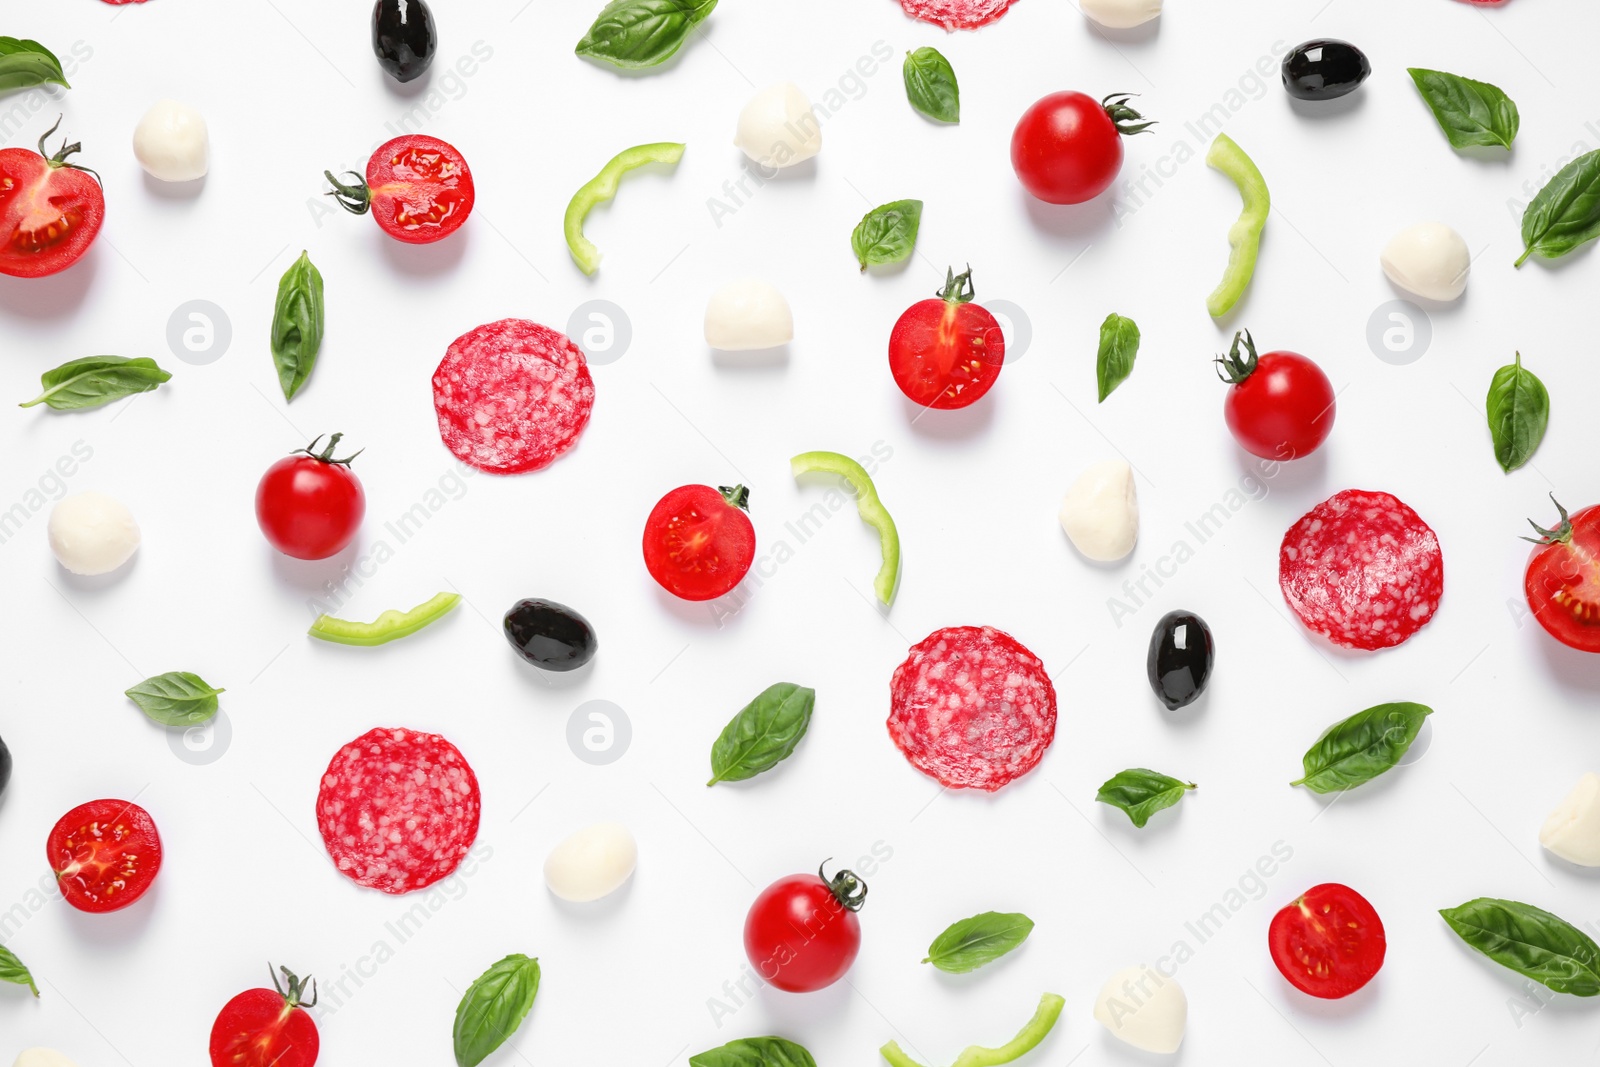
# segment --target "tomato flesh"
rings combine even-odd
[[[1578,511],[1565,521],[1570,528],[1564,534],[1536,547],[1530,556],[1525,576],[1525,595],[1535,618],[1548,633],[1567,646],[1590,653],[1600,653],[1600,504]]]
[[[1226,423],[1239,445],[1255,456],[1268,459],[1289,460],[1306,457],[1321,446],[1333,429],[1336,413],[1336,395],[1329,379],[1315,362],[1294,352],[1278,351],[1261,355],[1254,371],[1227,392],[1224,409]]]
[[[320,1038],[313,1019],[303,1008],[291,1003],[278,990],[261,988],[246,991],[232,998],[217,1016],[210,1037],[209,1050],[212,1067],[313,1067],[318,1057]]]
[[[1366,985],[1381,969],[1387,949],[1383,923],[1370,903],[1353,889],[1338,883],[1326,883],[1314,887],[1277,913],[1269,928],[1269,946],[1274,963],[1289,982],[1304,993],[1324,999],[1336,999],[1350,995]]]
[[[859,952],[861,936],[859,920],[854,911],[846,907],[819,876],[808,874],[779,879],[759,895],[747,915],[743,936],[746,953],[751,965],[766,982],[786,992],[813,992],[833,984],[846,974]]]
[[[271,466],[259,482],[256,495],[256,512],[260,529],[275,549],[295,558],[310,560],[326,559],[347,547],[359,531],[365,512],[364,489],[347,464],[300,453],[283,458]]]
[[[35,151],[17,148],[0,149],[0,232],[4,243],[0,247],[0,274],[26,278],[42,277],[64,270],[83,256],[99,232],[104,213],[104,196],[97,181],[85,171],[53,163]]]
[[[925,408],[947,410],[963,408],[976,402],[992,388],[1002,369],[1005,357],[1005,339],[998,322],[991,313],[977,304],[944,297],[937,297],[917,302],[904,312],[891,332],[888,353],[891,373],[898,387],[913,402]]]
[[[386,234],[407,243],[432,243],[458,230],[471,212],[475,198],[475,184],[465,160],[455,148],[440,139],[419,135],[408,135],[389,141],[378,149],[369,160],[365,178],[370,192],[372,214]]]
[[[1124,156],[1122,134],[1102,103],[1081,92],[1063,91],[1041,98],[1024,113],[1013,133],[1010,152],[1013,169],[1029,194],[1050,204],[1078,204],[1098,196],[1108,188],[1120,172]]]
[[[690,602],[709,600],[728,593],[746,576],[755,556],[755,531],[740,502],[746,494],[742,487],[723,491],[705,485],[689,485],[672,490],[658,502],[647,520],[643,538],[643,554],[648,572],[667,591]]]
[[[78,806],[61,817],[47,838],[47,857],[66,901],[74,907],[89,913],[104,913],[130,906],[149,889],[162,865],[162,842],[152,817],[142,808],[125,800],[101,799]]]

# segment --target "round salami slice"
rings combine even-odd
[[[399,728],[377,728],[344,746],[334,757],[322,779],[317,802],[318,825],[326,847],[340,872],[360,885],[396,895],[422,889],[452,874],[474,843],[479,825],[481,802],[477,779],[460,752],[442,736]]]
[[[957,627],[938,630],[913,647],[891,679],[891,710],[887,725],[891,737],[912,765],[948,787],[995,791],[1034,769],[1053,740],[1057,717],[1055,690],[1041,660],[1008,634],[989,627]]]
[[[948,30],[975,29],[998,20],[1016,0],[900,0],[902,6],[907,14],[920,20],[944,27]]]
[[[1313,508],[1286,532],[1280,550],[1280,586],[1288,604],[1307,627],[1345,648],[1374,650],[1395,646],[1410,638],[1433,617],[1443,593],[1443,558],[1435,532],[1410,507],[1389,493],[1346,489]]]
[[[508,474],[544,468],[572,447],[588,422],[594,401],[593,383],[583,352],[566,335],[527,320],[505,319],[479,327],[454,340],[431,378],[439,430],[446,447],[463,461],[485,472]]]

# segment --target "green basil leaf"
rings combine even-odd
[[[933,941],[923,962],[949,973],[968,973],[1013,951],[1027,939],[1034,927],[1033,921],[1021,913],[1000,913],[990,911],[953,923]]]
[[[724,1045],[692,1056],[689,1061],[690,1067],[816,1067],[814,1059],[804,1047],[783,1038],[767,1036],[734,1040]]]
[[[714,744],[711,754],[713,776],[707,785],[749,779],[772,768],[792,754],[808,729],[814,706],[815,690],[790,683],[778,683],[766,689],[737,714],[725,727]]]
[[[1497,461],[1507,473],[1526,464],[1539,446],[1547,428],[1549,412],[1549,397],[1547,389],[1535,375],[1521,366],[1519,351],[1513,364],[1500,368],[1493,376],[1486,401],[1487,415]]]
[[[43,404],[55,410],[80,410],[98,407],[132,395],[152,391],[172,377],[150,358],[101,355],[85,357],[67,362],[41,375],[42,394],[18,406],[25,408]]]
[[[936,121],[946,123],[958,123],[960,111],[959,86],[952,67],[946,58],[934,48],[925,46],[908,53],[903,66],[903,76],[909,102],[917,111]]]
[[[1524,212],[1520,230],[1526,249],[1514,265],[1519,267],[1533,254],[1546,258],[1559,258],[1600,235],[1600,149],[1578,157],[1564,167],[1535,196]]]
[[[1290,785],[1302,785],[1319,794],[1343,791],[1365,783],[1394,767],[1408,750],[1432,709],[1418,703],[1396,702],[1371,707],[1333,725],[1323,733],[1303,757],[1303,777]]]
[[[1498,146],[1510,149],[1520,127],[1520,116],[1515,104],[1499,87],[1449,73],[1421,68],[1408,68],[1408,72],[1450,143],[1457,148],[1472,146]]]
[[[56,84],[70,89],[59,60],[49,49],[35,41],[0,35],[0,93],[47,84]]]
[[[271,332],[271,348],[281,387],[286,400],[292,400],[312,374],[324,333],[325,318],[323,278],[305,251],[280,279]]]
[[[211,686],[195,674],[188,672],[168,672],[142,681],[124,692],[151,720],[168,727],[188,727],[205,723],[216,715],[218,708],[218,695],[226,690]]]
[[[1097,793],[1096,800],[1123,810],[1137,828],[1143,828],[1155,813],[1178,803],[1188,791],[1196,789],[1197,785],[1143,768],[1132,768],[1119,773],[1104,783]]]
[[[494,964],[471,984],[458,1006],[453,1029],[454,1054],[459,1067],[475,1067],[496,1050],[517,1030],[533,1006],[540,982],[540,968],[537,960],[521,954],[512,954]]]
[[[884,204],[869,211],[853,231],[851,239],[852,248],[864,272],[868,266],[902,262],[912,254],[918,235],[923,207],[921,200],[907,199]]]
[[[716,6],[718,0],[610,0],[575,48],[576,54],[601,60],[623,69],[638,69],[660,65],[676,53],[696,26],[710,15]]]
[[[34,979],[29,970],[14,953],[0,944],[0,981],[28,987],[36,998],[40,995]]]
[[[1494,898],[1479,898],[1439,912],[1452,929],[1469,946],[1501,965],[1556,991],[1586,998],[1600,994],[1600,948],[1591,937],[1558,916],[1524,903]]]
[[[1139,330],[1134,320],[1112,313],[1102,323],[1096,364],[1099,402],[1103,402],[1132,372],[1141,339]]]

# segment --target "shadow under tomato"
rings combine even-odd
[[[472,237],[473,225],[470,218],[456,232],[440,240],[426,244],[408,244],[377,231],[375,238],[379,243],[382,259],[395,272],[409,277],[430,278],[454,270],[465,256]]]
[[[101,256],[107,254],[94,244],[80,261],[63,271],[41,278],[27,279],[0,275],[0,311],[31,319],[54,319],[73,313],[82,305],[98,271]]]
[[[1033,196],[1018,184],[1015,195],[1023,200],[1024,208],[1033,227],[1048,236],[1064,242],[1071,241],[1078,245],[1095,245],[1106,239],[1115,227],[1115,201],[1117,186],[1115,181],[1109,190],[1088,201],[1078,204],[1060,205],[1047,203]]]
[[[996,419],[995,411],[998,400],[995,394],[1005,387],[1003,377],[986,395],[967,407],[951,410],[926,408],[902,395],[902,408],[911,430],[923,437],[936,440],[965,441],[981,436],[989,431]]]
[[[1589,694],[1600,692],[1600,654],[1585,652],[1566,646],[1547,633],[1537,620],[1530,615],[1523,624],[1535,628],[1534,638],[1549,675],[1565,689],[1582,691]]]
[[[144,894],[132,904],[113,912],[98,914],[83,912],[62,900],[61,907],[68,913],[67,923],[76,938],[87,944],[103,950],[127,947],[141,941],[154,916],[163,888],[163,878],[172,876],[158,872],[155,879]]]

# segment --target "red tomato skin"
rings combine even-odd
[[[0,241],[0,274],[23,278],[37,278],[60,272],[80,260],[97,236],[104,218],[104,195],[98,182],[87,172],[67,166],[54,166],[40,153],[20,148],[0,149]],[[65,218],[68,224],[65,235],[51,239],[47,228]]]
[[[97,914],[119,910],[133,904],[150,888],[159,872],[163,856],[160,835],[150,814],[134,803],[112,799],[102,799],[81,804],[61,816],[47,838],[47,858],[66,901],[80,911]]]
[[[889,342],[890,371],[898,387],[911,400],[922,407],[949,410],[965,408],[983,397],[997,381],[1005,359],[1005,340],[1000,325],[991,313],[975,303],[955,303],[938,297],[922,300],[908,308],[894,325]]]
[[[475,204],[475,183],[464,157],[449,143],[426,135],[404,135],[383,144],[370,157],[365,176],[371,195],[371,212],[385,234],[405,243],[424,244],[439,241],[461,228]]]
[[[1536,546],[1530,555],[1525,575],[1525,594],[1532,613],[1545,631],[1566,646],[1588,653],[1600,653],[1600,504],[1580,510],[1570,516],[1571,534],[1568,541]]]
[[[319,1055],[320,1039],[313,1017],[301,1007],[289,1005],[282,994],[273,989],[259,988],[240,993],[227,1003],[217,1017],[210,1035],[209,1050],[212,1067],[313,1067]]]
[[[1023,114],[1015,129],[1011,143],[1011,163],[1020,181],[1031,195],[1050,204],[1079,204],[1094,198],[1106,190],[1119,174],[1124,158],[1122,136],[1101,102],[1081,92],[1061,91],[1040,99]]]
[[[789,876],[773,883],[757,897],[748,914],[744,929],[744,947],[751,966],[768,983],[786,992],[813,992],[834,984],[847,973],[859,953],[861,935],[858,915],[840,903],[829,886],[814,874]]]
[[[685,485],[671,491],[654,506],[645,525],[642,548],[647,570],[662,588],[684,600],[697,602],[714,599],[731,591],[744,578],[754,560],[756,541],[754,527],[744,509],[729,502],[719,490],[706,485]]]
[[[1336,395],[1329,379],[1315,362],[1294,352],[1277,351],[1261,355],[1256,369],[1243,382],[1228,389],[1223,412],[1229,430],[1242,448],[1260,458],[1279,460],[1303,458],[1321,446],[1331,432],[1336,416]]]
[[[1269,948],[1275,965],[1292,986],[1320,999],[1340,999],[1364,987],[1380,970],[1386,954],[1386,937],[1382,922],[1373,906],[1355,890],[1336,882],[1317,885],[1275,914],[1269,929]]]
[[[270,544],[282,553],[298,559],[319,560],[337,554],[355,538],[365,513],[365,491],[348,467],[302,454],[283,458],[268,469],[258,485],[255,505],[259,526]]]

